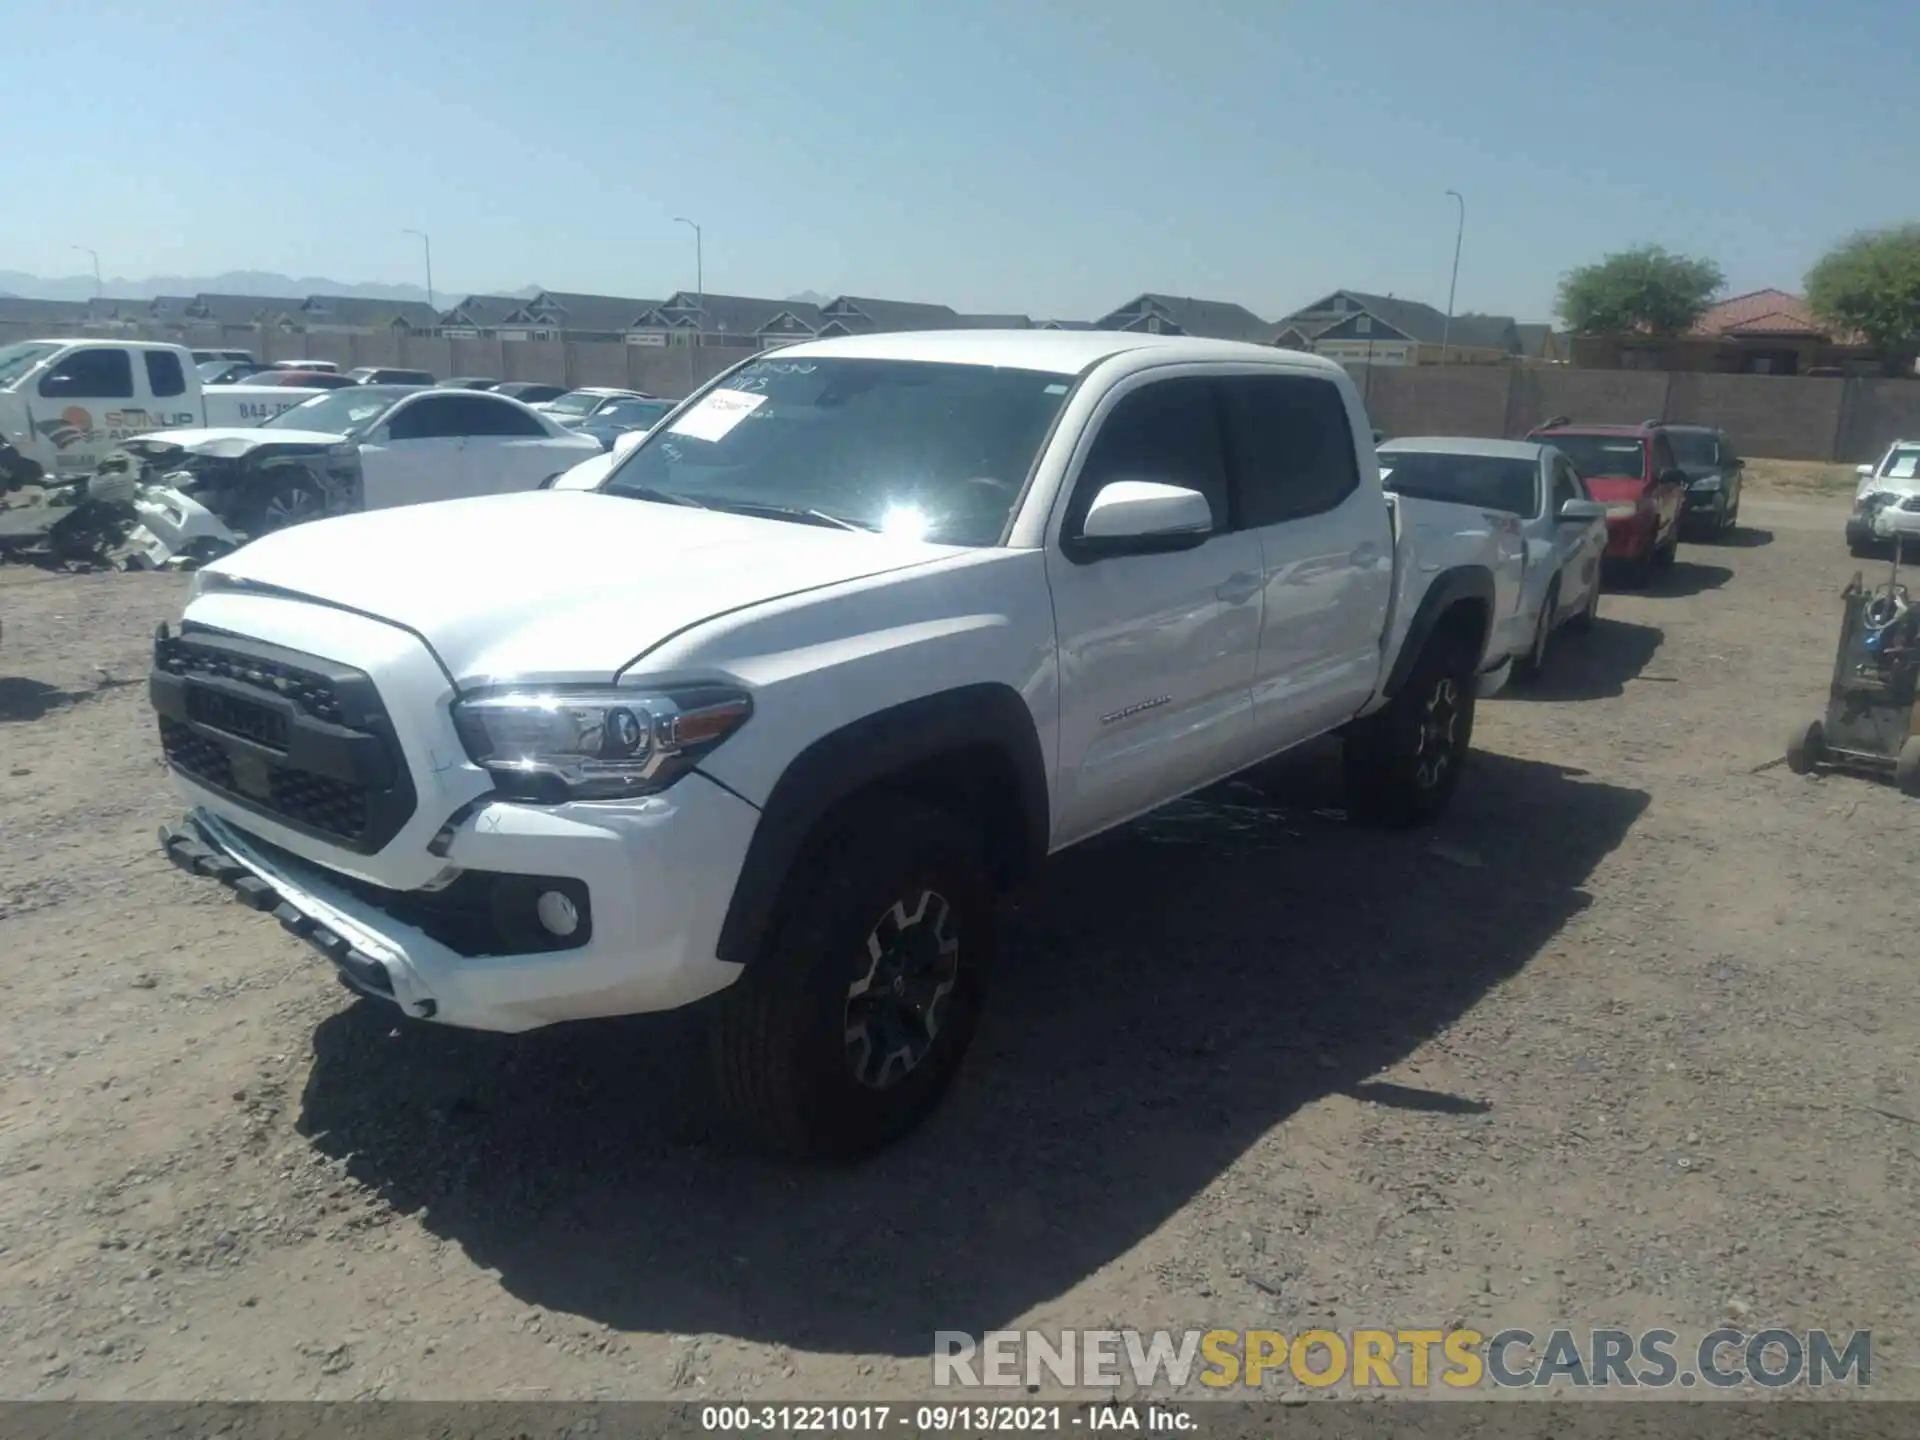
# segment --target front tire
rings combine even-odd
[[[721,1103],[735,1129],[756,1149],[792,1158],[853,1159],[876,1151],[908,1131],[935,1105],[956,1073],[977,1028],[995,944],[995,897],[975,840],[967,828],[943,812],[900,798],[882,797],[849,809],[817,835],[788,881],[765,944],[738,980],[721,995],[715,1018],[713,1051]]]
[[[1902,793],[1911,797],[1920,797],[1920,735],[1912,735],[1905,740],[1896,759],[1894,774],[1897,786]]]
[[[1600,578],[1596,575],[1586,603],[1581,612],[1567,622],[1567,628],[1576,633],[1586,633],[1592,630],[1597,620],[1601,589]]]
[[[1679,527],[1677,523],[1670,539],[1665,546],[1656,545],[1651,553],[1650,560],[1651,566],[1655,569],[1663,571],[1671,568],[1676,561],[1680,540]]]
[[[1458,635],[1444,630],[1431,637],[1403,688],[1383,709],[1355,724],[1345,739],[1343,753],[1349,808],[1363,821],[1400,828],[1424,824],[1440,816],[1452,796],[1469,751],[1476,700],[1473,651]]]
[[[327,496],[317,482],[305,475],[291,474],[276,479],[262,488],[257,496],[248,502],[240,517],[242,530],[249,540],[283,529],[326,517],[329,512]]]

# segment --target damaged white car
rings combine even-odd
[[[125,447],[146,463],[148,482],[135,504],[142,522],[129,541],[151,566],[186,558],[201,560],[262,534],[326,516],[425,502],[536,489],[581,461],[602,454],[598,441],[575,433],[509,397],[422,387],[369,385],[324,393],[257,427],[163,431],[141,437]]]

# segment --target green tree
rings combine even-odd
[[[1641,334],[1666,338],[1685,333],[1705,314],[1726,282],[1721,268],[1711,259],[1674,255],[1657,246],[1649,245],[1604,256],[1599,262],[1580,267],[1561,277],[1557,311],[1572,333],[1584,335]]]
[[[1816,263],[1805,277],[1806,298],[1815,312],[1832,323],[1861,333],[1876,347],[1889,374],[1901,370],[1920,341],[1920,222],[1852,235]]]

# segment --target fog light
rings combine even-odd
[[[535,913],[542,927],[555,937],[566,938],[574,934],[579,925],[578,909],[570,897],[558,890],[548,890],[541,893],[536,900]]]

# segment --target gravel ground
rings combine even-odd
[[[1595,633],[1564,642],[1543,685],[1482,706],[1475,772],[1436,833],[1390,837],[1347,827],[1324,755],[1303,756],[1059,858],[1009,914],[1007,960],[980,1048],[944,1109],[909,1142],[858,1170],[780,1168],[709,1143],[693,1035],[671,1017],[505,1039],[407,1027],[335,986],[320,960],[270,922],[164,864],[153,831],[173,813],[140,686],[149,634],[184,598],[180,577],[0,570],[0,1394],[8,1397],[817,1398],[923,1394],[935,1328],[1441,1325],[1873,1328],[1877,1393],[1920,1397],[1911,1208],[1920,1131],[1911,885],[1915,805],[1869,779],[1793,777],[1776,763],[1790,726],[1821,712],[1848,561],[1831,499],[1752,496],[1733,544],[1693,547],[1652,593],[1608,595]]]

